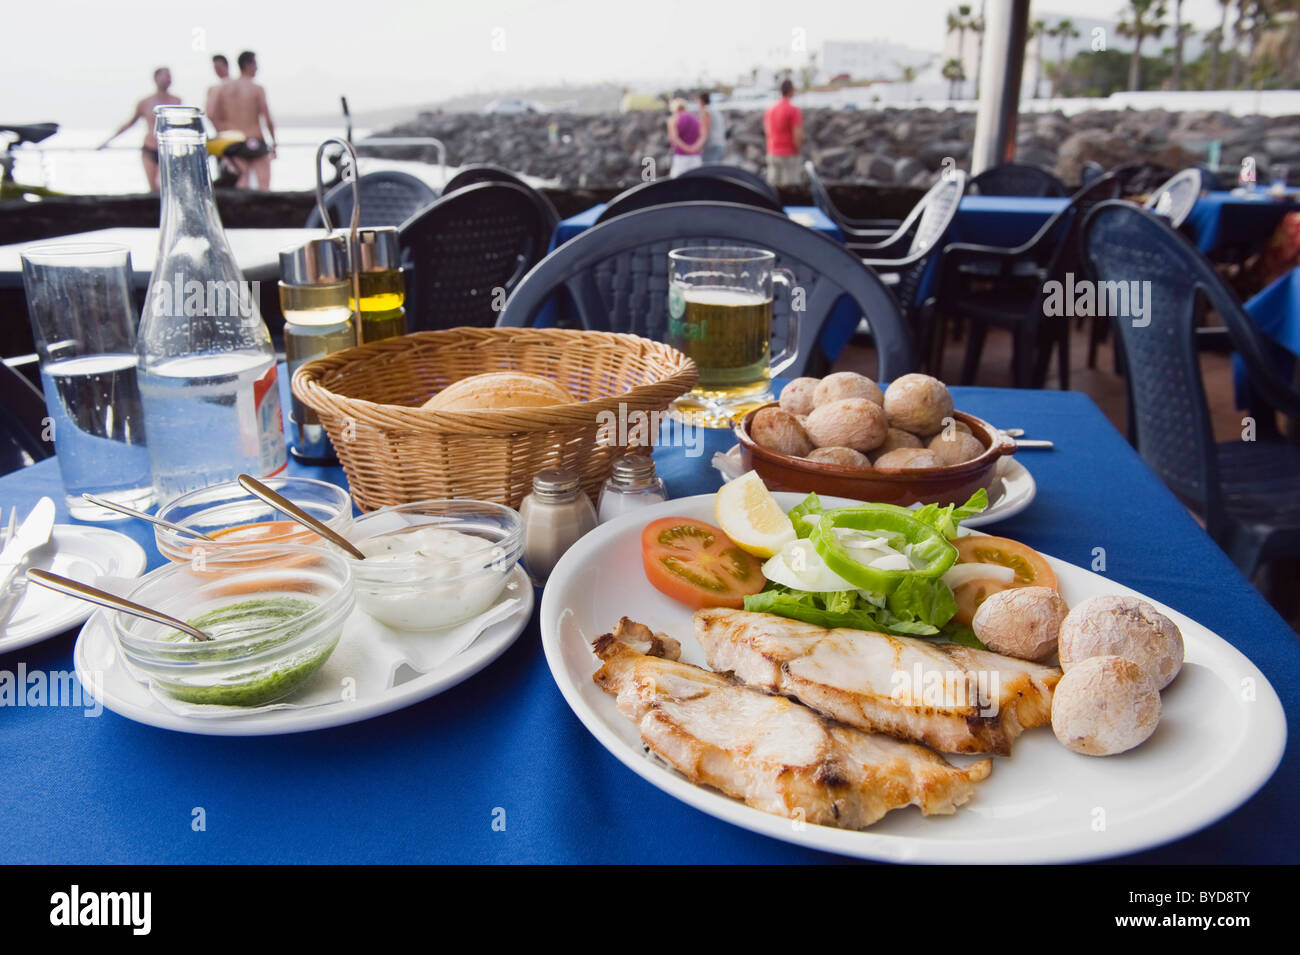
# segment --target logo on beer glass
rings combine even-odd
[[[770,378],[790,366],[797,357],[798,329],[796,309],[790,308],[785,325],[785,347],[774,357],[771,352],[774,283],[784,285],[789,293],[795,278],[789,270],[777,267],[775,254],[761,248],[725,247],[687,247],[669,252],[668,342],[696,361],[699,377],[695,390],[672,404],[674,414],[691,423],[725,428],[752,409],[772,400]]]

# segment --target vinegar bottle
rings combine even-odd
[[[257,283],[246,283],[225,238],[209,180],[203,112],[194,107],[160,106],[155,109],[161,183],[161,221],[159,250],[138,333],[139,379],[155,492],[160,504],[184,492],[235,478],[240,472],[269,477],[286,469],[286,454],[273,344],[259,311]]]

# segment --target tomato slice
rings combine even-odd
[[[983,601],[992,594],[1005,589],[1033,586],[1058,587],[1057,577],[1043,556],[1023,543],[1006,538],[971,535],[953,541],[958,551],[958,563],[991,563],[1011,568],[1016,575],[1010,585],[995,579],[980,578],[968,581],[953,591],[958,608],[953,620],[970,627],[975,612]]]
[[[651,522],[642,531],[642,554],[646,577],[653,586],[667,596],[694,609],[713,607],[743,608],[744,596],[761,591],[765,584],[760,560],[739,547],[718,527],[693,519],[670,517]]]

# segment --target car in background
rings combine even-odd
[[[534,114],[539,112],[536,106],[524,100],[515,98],[499,98],[489,102],[482,111],[487,114],[509,115]]]

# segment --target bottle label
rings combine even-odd
[[[277,367],[273,362],[267,372],[253,383],[254,420],[261,476],[273,476],[286,469],[287,463],[286,450],[277,379]]]

